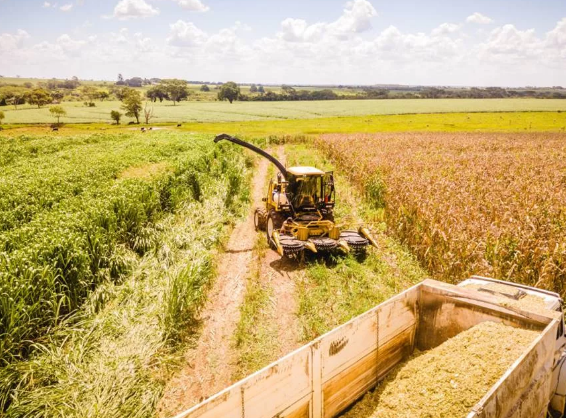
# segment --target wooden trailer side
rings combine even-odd
[[[552,321],[530,346],[526,352],[516,361],[473,409],[467,418],[493,418],[497,417],[516,418],[545,417],[551,395],[551,381],[555,350],[556,338],[559,322],[556,318]]]
[[[211,418],[215,417],[242,418],[276,417],[287,418],[318,418],[334,416],[347,407],[377,383],[388,371],[412,352],[418,319],[418,298],[420,285],[416,285],[335,329],[190,409],[174,418]]]

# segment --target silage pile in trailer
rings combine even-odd
[[[516,328],[499,323],[483,322],[459,334],[433,349],[423,352],[416,351],[408,360],[396,366],[378,386],[374,391],[367,394],[349,411],[342,416],[348,418],[455,417],[465,417],[471,409],[488,391],[535,338],[539,333],[535,331]]]
[[[549,316],[554,318],[558,318],[563,314],[560,312],[551,310],[547,307],[545,299],[536,295],[522,292],[519,288],[512,286],[499,283],[491,283],[487,284],[466,284],[464,288],[477,290],[481,292],[488,292],[498,299],[499,305],[522,310],[545,316]]]

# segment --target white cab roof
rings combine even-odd
[[[323,175],[326,173],[316,168],[308,166],[302,166],[300,167],[291,167],[287,169],[288,172],[296,176],[307,175]]]

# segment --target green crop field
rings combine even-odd
[[[155,116],[151,123],[170,122],[234,122],[268,120],[306,119],[371,115],[458,112],[505,112],[528,111],[566,111],[566,100],[552,99],[393,99],[389,100],[345,100],[323,101],[261,102],[200,102],[194,101],[182,102],[175,106],[168,102],[147,104],[154,107]],[[85,107],[81,102],[65,102],[61,104],[67,111],[67,116],[60,119],[64,123],[111,123],[110,110],[120,110],[121,103],[117,101],[96,102],[96,107]],[[4,124],[52,123],[56,120],[50,115],[48,106],[38,109],[25,104],[16,110],[7,106],[2,109],[5,114]],[[132,119],[125,118],[126,123]]]
[[[111,387],[121,387],[123,399],[131,396],[115,361],[119,357],[136,359],[130,384],[136,387],[138,400],[149,395],[144,389],[158,391],[157,378],[150,378],[145,364],[188,331],[205,299],[205,290],[212,277],[211,252],[222,237],[224,229],[238,214],[248,195],[247,175],[250,164],[241,151],[224,145],[212,146],[212,137],[170,132],[155,132],[150,136],[139,133],[87,134],[55,138],[43,135],[23,135],[0,138],[0,410],[11,416],[35,415],[39,409],[49,416],[68,416],[73,407],[46,398],[58,396],[50,372],[55,371],[61,392],[66,392],[64,372],[71,381],[78,367],[96,368],[93,379],[118,379]],[[85,389],[83,408],[99,408],[112,400],[86,399],[94,386],[106,391],[109,387],[81,379],[82,383],[73,383],[72,387]],[[57,352],[45,352],[70,346],[71,352],[86,353],[85,358],[61,358],[61,364],[53,368]],[[49,394],[37,395],[42,401],[30,402],[30,398],[48,388]],[[130,334],[140,320],[144,329]],[[108,355],[110,349],[132,352]],[[110,315],[104,314],[107,304],[114,305]],[[142,401],[137,407],[147,407]]]

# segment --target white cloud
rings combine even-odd
[[[120,0],[114,8],[114,12],[112,16],[121,20],[124,20],[136,18],[145,18],[158,15],[160,11],[149,4],[144,0]]]
[[[456,32],[460,29],[460,26],[456,24],[448,23],[443,23],[436,28],[431,31],[432,35],[436,36],[441,35],[445,35],[450,34]]]
[[[19,29],[15,34],[5,33],[0,34],[0,52],[13,51],[17,49],[22,47],[24,40],[29,38],[30,36],[25,30]]]
[[[44,8],[48,8],[51,7],[51,3],[50,3],[46,1],[44,2],[42,7]]]
[[[208,36],[205,32],[196,27],[192,22],[186,22],[182,20],[178,20],[178,21],[170,25],[170,34],[166,41],[170,45],[178,47],[192,47],[202,45],[207,40]]]
[[[497,28],[491,32],[487,41],[479,45],[480,55],[481,59],[493,60],[512,61],[529,57],[534,57],[538,55],[542,52],[543,45],[541,40],[536,37],[534,28],[522,31],[518,29],[512,24],[508,24]]]
[[[64,12],[68,12],[69,11],[73,8],[73,4],[69,3],[69,4],[64,5],[60,7],[60,10]]]
[[[482,24],[489,24],[493,22],[493,19],[490,18],[478,12],[476,12],[466,18],[466,21],[471,23]]]
[[[346,7],[343,12],[343,15],[335,22],[329,25],[333,29],[340,32],[348,32],[359,33],[367,30],[371,28],[371,18],[377,16],[377,12],[370,2],[366,0],[353,0],[346,3]]]
[[[345,39],[352,37],[354,35],[371,29],[371,18],[378,15],[376,11],[369,1],[365,0],[354,0],[347,3],[345,8],[341,16],[336,21],[328,23],[321,22],[308,25],[306,21],[302,19],[287,18],[281,22],[281,30],[278,34],[278,37],[285,41],[292,42],[318,42],[324,38]]]
[[[81,50],[82,47],[87,44],[87,41],[79,40],[72,39],[68,34],[64,34],[57,38],[56,43],[64,52],[75,53]]]
[[[535,65],[535,73],[539,73],[545,68],[549,68],[562,70],[566,65],[566,17],[557,22],[556,26],[543,37],[538,37],[534,29],[521,30],[510,24],[494,29],[489,35],[488,39],[475,47],[475,52],[482,61],[507,65],[512,65],[515,70],[523,70],[528,66]]]
[[[547,33],[546,38],[546,43],[548,47],[556,48],[561,49],[566,49],[566,17],[557,23],[556,27],[551,31]]]
[[[203,4],[201,0],[173,0],[176,2],[180,5],[183,9],[195,12],[205,12],[209,10],[210,8],[204,4]]]

